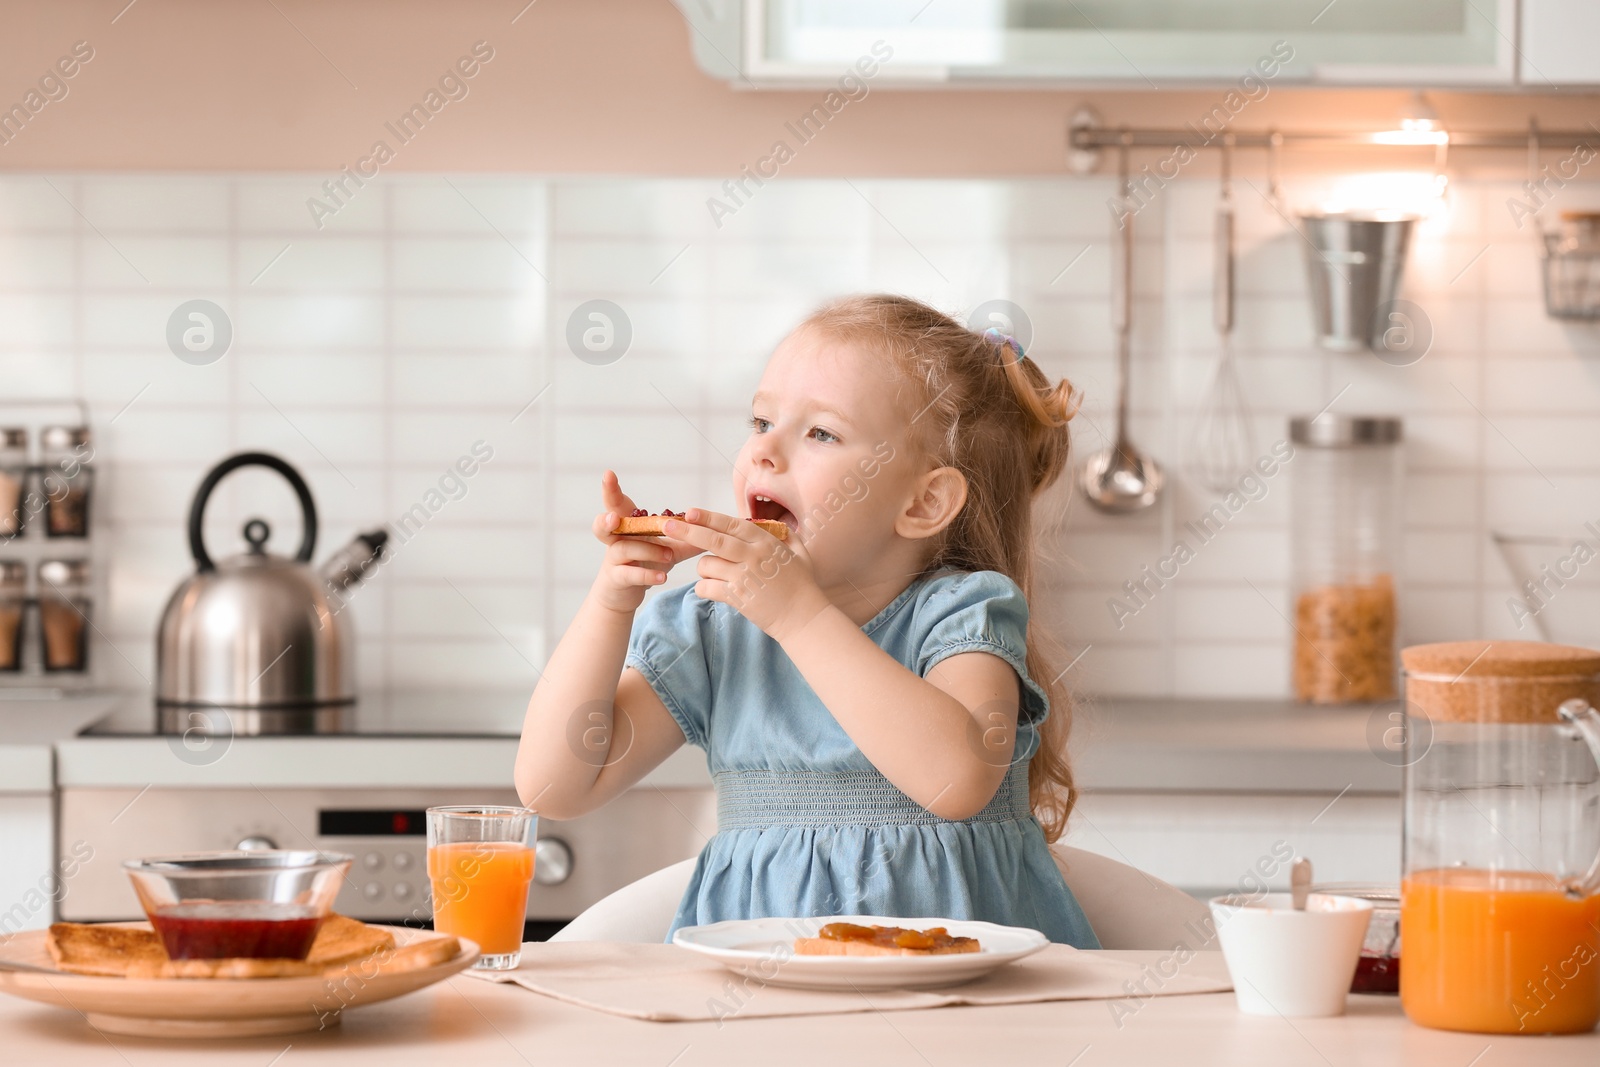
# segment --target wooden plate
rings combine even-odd
[[[475,943],[461,938],[462,950],[455,958],[429,968],[399,973],[375,973],[357,963],[334,975],[236,980],[137,979],[82,975],[55,970],[46,944],[47,930],[18,932],[0,947],[0,960],[51,969],[49,973],[0,970],[0,992],[77,1011],[96,1029],[109,1033],[153,1037],[239,1037],[316,1031],[339,1023],[345,1009],[386,1000],[429,986],[472,965],[481,955]],[[400,946],[437,935],[429,931],[395,927],[378,927],[389,931]]]

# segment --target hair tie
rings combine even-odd
[[[1002,349],[1008,345],[1016,352],[1016,361],[1020,362],[1027,359],[1026,353],[1021,342],[1011,335],[1003,332],[997,327],[990,327],[984,331],[983,336],[999,345]]]

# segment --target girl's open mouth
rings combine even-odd
[[[747,500],[747,508],[750,520],[767,520],[783,522],[792,532],[798,529],[798,519],[791,510],[780,501],[767,494],[750,491]]]

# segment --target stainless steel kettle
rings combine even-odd
[[[381,529],[361,534],[317,570],[310,566],[318,531],[315,505],[304,479],[289,463],[271,454],[252,452],[233,455],[215,466],[201,482],[188,515],[188,538],[197,571],[177,588],[164,609],[158,632],[156,700],[160,730],[171,733],[301,733],[336,728],[339,710],[355,701],[354,636],[340,594],[361,580],[381,559],[389,534]],[[203,542],[204,511],[214,489],[229,473],[246,466],[262,466],[278,472],[294,490],[301,506],[303,531],[296,557],[289,559],[264,551],[271,530],[263,519],[251,518],[242,529],[250,550],[214,563]]]

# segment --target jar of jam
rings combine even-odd
[[[1349,883],[1314,885],[1310,892],[1350,897],[1370,901],[1374,907],[1350,988],[1351,993],[1398,994],[1400,978],[1400,892],[1398,886]]]

